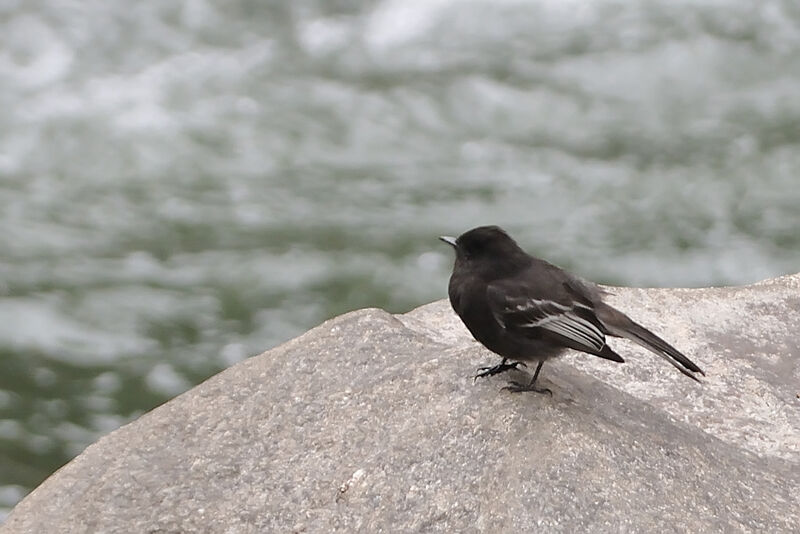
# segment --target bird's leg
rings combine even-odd
[[[517,369],[518,365],[527,366],[521,362],[517,362],[507,363],[508,359],[507,358],[503,358],[500,364],[494,366],[488,367],[481,367],[477,370],[482,371],[474,376],[474,382],[477,378],[491,376],[508,371],[512,369]]]
[[[527,385],[513,381],[509,382],[509,385],[503,388],[513,393],[524,392],[549,393],[552,397],[552,391],[547,388],[538,388],[534,386],[544,362],[540,361],[535,371],[531,380]]]

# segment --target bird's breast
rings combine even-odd
[[[487,284],[477,279],[473,280],[463,277],[459,278],[454,276],[451,280],[449,287],[449,296],[452,307],[475,339],[491,350],[495,351],[503,335],[503,328],[495,319],[490,308],[486,294]]]

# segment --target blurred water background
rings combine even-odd
[[[435,238],[485,223],[503,224],[526,248],[597,281],[624,285],[693,286],[740,284],[800,270],[800,7],[796,0],[537,0],[314,0],[158,0],[0,0],[0,516],[54,470],[102,435],[232,364],[291,338],[332,316],[369,305],[400,313],[445,295],[452,254]]]

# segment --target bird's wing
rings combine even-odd
[[[556,334],[566,346],[587,352],[596,353],[602,351],[605,345],[605,336],[601,324],[596,317],[592,305],[569,298],[558,299],[559,301],[537,298],[529,287],[501,282],[490,283],[487,289],[487,295],[490,308],[495,319],[505,330],[520,336],[532,338],[552,337],[547,334]]]

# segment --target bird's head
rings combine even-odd
[[[497,226],[481,226],[465,232],[457,238],[442,236],[439,239],[452,246],[456,253],[456,267],[467,264],[477,266],[481,264],[492,265],[494,269],[504,270],[503,266],[514,266],[528,259],[528,257],[511,237],[501,228]]]

